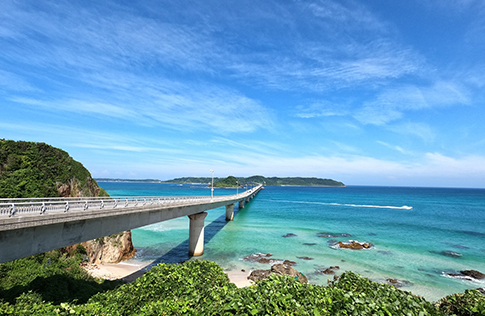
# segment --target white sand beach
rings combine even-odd
[[[144,268],[151,264],[153,262],[143,262],[131,260],[127,262],[115,263],[87,264],[82,267],[92,276],[96,278],[100,278],[110,280],[122,280],[126,282],[132,282],[142,275],[146,272]],[[249,272],[245,272],[238,270],[234,271],[223,271],[228,275],[230,282],[235,284],[238,288],[249,286],[254,283],[247,279]]]

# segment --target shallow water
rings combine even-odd
[[[351,186],[343,188],[311,187],[266,187],[243,209],[237,211],[233,222],[225,222],[225,207],[209,211],[205,223],[205,254],[199,258],[215,261],[226,270],[237,270],[268,269],[270,265],[244,261],[244,257],[256,253],[272,253],[272,258],[297,262],[296,269],[307,275],[311,283],[325,285],[331,277],[317,272],[332,266],[339,266],[338,275],[346,270],[352,270],[375,281],[384,282],[388,278],[397,279],[404,284],[402,288],[433,301],[452,293],[461,292],[468,288],[484,287],[485,282],[450,278],[445,274],[471,269],[485,272],[485,190],[477,189],[410,188],[392,187],[366,187]],[[179,262],[188,259],[188,218],[180,218],[133,230],[133,242],[138,251],[137,260],[155,260],[159,262]],[[104,183],[99,184],[112,195],[164,196],[187,195],[210,195],[210,190],[202,186],[147,183]],[[337,249],[330,247],[334,242],[350,240],[373,243],[373,248],[366,250]],[[233,194],[235,189],[216,189],[214,195]],[[338,237],[319,237],[320,232]],[[292,237],[282,237],[289,233],[297,235]],[[307,260],[297,257],[308,257],[313,260]]]

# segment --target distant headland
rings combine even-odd
[[[230,176],[226,178],[222,178],[214,177],[214,187],[223,187],[240,186],[253,183],[260,183],[269,186],[316,186],[339,187],[345,187],[345,183],[331,179],[312,177],[266,177],[259,175],[248,177],[238,177]],[[101,182],[129,182],[152,183],[165,183],[188,184],[208,184],[212,183],[212,177],[182,177],[180,178],[176,178],[169,180],[147,179],[121,179],[101,178],[97,178],[94,180]]]

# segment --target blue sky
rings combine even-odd
[[[227,1],[21,1],[1,0],[0,5],[0,138],[44,142],[65,150],[89,169],[94,177],[149,178],[168,179],[185,176],[210,176],[213,168],[215,176],[312,176],[336,179],[350,185],[377,185],[463,187],[485,187],[485,2],[481,0],[416,0]]]

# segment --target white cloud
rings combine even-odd
[[[364,106],[354,114],[355,118],[362,123],[366,124],[383,125],[399,119],[403,117],[406,111],[412,111],[435,107],[439,107],[455,105],[464,105],[469,104],[470,100],[467,90],[459,85],[451,82],[439,81],[428,87],[406,86],[384,90],[373,100],[364,104]]]

